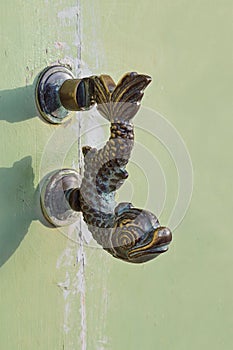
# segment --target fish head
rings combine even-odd
[[[112,231],[111,238],[112,251],[114,256],[128,262],[135,263],[143,263],[153,259],[166,252],[172,239],[172,234],[169,228],[160,225],[156,216],[149,211],[140,209],[133,207],[131,203],[122,203],[116,207],[115,212],[116,217],[114,230]]]

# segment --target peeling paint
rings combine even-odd
[[[62,290],[63,296],[65,302],[64,311],[63,328],[64,332],[67,337],[65,349],[70,350],[74,349],[73,344],[71,331],[74,335],[79,333],[79,342],[77,338],[75,343],[81,343],[81,350],[86,350],[86,335],[87,331],[86,318],[86,311],[85,296],[86,292],[85,273],[86,255],[85,257],[84,245],[81,230],[81,220],[69,227],[69,235],[73,236],[75,231],[77,238],[78,244],[68,239],[67,246],[57,261],[57,269],[65,269],[65,280],[56,284]],[[79,306],[80,318],[80,326],[77,322],[78,317],[73,314],[78,311],[78,295],[80,302]]]
[[[64,348],[68,350],[76,349],[79,343],[82,347],[78,346],[82,350],[87,350],[87,341],[86,336],[87,332],[86,309],[86,294],[85,271],[86,258],[84,248],[84,239],[82,233],[82,224],[81,219],[79,221],[69,227],[69,232],[68,234],[73,240],[68,240],[66,248],[60,257],[57,262],[57,269],[65,268],[65,279],[63,282],[59,282],[58,285],[63,291],[63,297],[65,302],[64,313],[63,329],[66,336]],[[74,58],[67,55],[64,61],[72,62],[74,68],[76,77],[80,71],[81,51],[80,15],[79,3],[78,1],[77,6],[64,9],[64,10],[58,13],[58,18],[62,20],[63,26],[67,25],[67,21],[74,21],[75,26],[74,35],[74,41],[77,45],[77,57]],[[64,50],[67,54],[70,49],[66,43],[60,41],[55,43],[55,48]],[[81,127],[79,123],[75,123],[75,127],[77,131],[78,147],[78,154],[79,152]],[[77,312],[78,301],[77,297],[79,294],[80,300],[79,310],[80,316],[80,326],[76,320],[79,319],[72,313]],[[76,168],[81,170],[82,166],[81,164],[80,153],[78,159],[78,164],[74,164]],[[79,341],[71,336],[79,334]]]
[[[67,246],[57,261],[57,269],[64,271],[65,276],[63,281],[56,283],[62,292],[65,305],[64,306],[63,330],[64,332],[64,350],[71,350],[78,349],[83,350],[87,349],[87,326],[86,283],[86,266],[87,264],[86,245],[92,246],[93,238],[81,218],[77,222],[69,227]],[[61,62],[71,64],[74,69],[75,76],[88,76],[94,74],[82,60],[81,52],[82,46],[81,19],[81,13],[79,1],[75,7],[66,8],[58,13],[58,17],[65,27],[70,22],[75,23],[74,38],[73,42],[77,49],[77,57],[70,57],[70,48],[66,43],[61,41],[55,42],[55,46],[57,50],[63,50],[66,56]],[[77,146],[78,162],[73,160],[73,167],[77,169],[81,176],[83,171],[83,161],[81,149],[81,135],[87,145],[95,146],[103,142],[105,138],[103,126],[103,120],[99,115],[95,109],[90,112],[85,113],[85,119],[81,113],[76,113],[76,122],[71,125],[77,135]],[[108,294],[106,284],[108,271],[101,264],[98,268],[98,275],[100,275],[102,291],[101,298],[98,302],[98,319],[93,319],[96,323],[94,329],[92,342],[97,350],[105,350],[108,341],[105,335],[108,299]],[[97,49],[96,33],[94,34],[96,27],[96,22],[93,5],[90,15],[93,19],[93,37],[92,48],[95,53],[95,64],[94,69],[99,66],[100,54]],[[81,317],[76,317],[78,312]],[[88,284],[88,288],[93,287]],[[96,246],[96,242],[93,246]]]
[[[80,219],[79,227],[80,228],[77,227],[77,231],[79,230],[79,242],[80,242],[79,246],[77,250],[77,262],[79,266],[78,273],[77,271],[76,278],[76,285],[77,293],[80,294],[80,306],[81,326],[80,338],[81,342],[81,348],[82,350],[86,350],[87,344],[86,336],[87,332],[86,310],[86,292],[85,271],[86,257],[84,249],[84,243],[82,233],[82,223]]]
[[[55,48],[61,50],[70,50],[70,46],[65,42],[56,41],[54,44]]]
[[[73,19],[76,15],[78,11],[78,5],[76,6],[66,8],[59,12],[58,13],[58,18],[63,19]]]

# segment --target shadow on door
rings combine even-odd
[[[34,217],[34,195],[35,191],[33,182],[34,180],[34,175],[32,167],[32,158],[28,156],[19,161],[15,162],[11,168],[0,168],[0,225],[0,266],[2,266],[10,257],[15,251],[27,233],[30,225]]]

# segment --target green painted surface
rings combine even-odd
[[[230,1],[207,0],[201,1],[161,0],[138,3],[134,1],[81,1],[80,7],[81,21],[77,19],[76,1],[37,1],[32,2],[18,1],[2,2],[0,6],[0,31],[1,35],[0,66],[1,79],[0,92],[0,187],[1,191],[0,238],[0,348],[5,350],[98,349],[144,349],[148,350],[231,349],[233,316],[232,247],[232,159],[232,117],[230,113],[232,90],[230,83],[232,72],[231,16],[232,6]],[[45,66],[65,57],[80,60],[80,54],[82,59],[81,72],[111,74],[116,80],[129,69],[151,74],[154,82],[146,92],[143,105],[158,111],[168,119],[181,134],[190,152],[194,169],[194,187],[191,205],[181,225],[176,230],[170,252],[157,260],[141,266],[128,265],[113,259],[100,249],[80,245],[69,240],[58,230],[45,227],[40,220],[38,184],[47,171],[77,162],[75,136],[79,123],[57,129],[44,123],[37,117],[33,101],[33,92],[36,76]],[[155,140],[150,140],[138,129],[137,142],[152,148],[152,152],[158,156],[166,177],[167,189],[166,205],[161,217],[166,224],[176,197],[177,177],[175,167],[164,148]],[[147,185],[144,176],[141,184],[134,178],[141,170],[132,163],[129,167],[131,185],[126,183],[119,196],[125,199],[132,193],[134,205],[146,203],[144,190],[153,191],[153,182]],[[143,112],[137,117],[137,124],[143,127]],[[135,150],[135,158],[140,166],[140,150]],[[148,201],[147,207],[153,211],[153,201]],[[74,46],[81,40],[81,51]],[[155,163],[151,163],[151,171],[155,170]]]

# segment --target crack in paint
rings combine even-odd
[[[84,240],[81,228],[82,223],[80,218],[80,220],[69,227],[69,235],[73,235],[75,230],[79,244],[75,244],[73,241],[69,240],[66,248],[57,261],[57,269],[65,268],[65,280],[61,282],[57,283],[57,285],[62,291],[65,302],[64,313],[63,328],[65,335],[69,335],[70,332],[75,330],[74,334],[77,334],[79,326],[81,327],[80,334],[81,350],[86,350],[86,336],[87,332],[86,317],[86,306],[85,302],[86,298],[86,290],[85,273],[86,257],[84,249]],[[77,296],[80,295],[80,305],[79,312],[81,317],[81,321],[80,325],[76,324],[75,323],[72,312],[77,311]],[[74,349],[72,339],[67,338],[66,349],[69,350]],[[74,266],[74,270],[70,268]]]
[[[77,295],[80,295],[80,309],[79,309],[81,320],[80,341],[82,350],[86,350],[87,346],[86,333],[87,333],[86,316],[86,306],[85,302],[86,298],[85,267],[86,261],[86,257],[84,249],[84,239],[82,231],[82,223],[81,218],[75,224],[70,226],[68,235],[71,236],[75,233],[78,242],[77,246],[72,240],[69,240],[66,248],[57,262],[57,268],[65,267],[66,271],[64,281],[58,283],[58,287],[62,289],[65,302],[64,317],[63,330],[66,335],[78,328],[78,324],[72,324],[72,316],[71,311],[75,310],[76,307]],[[68,56],[64,60],[74,63],[73,64],[75,76],[79,76],[81,72],[81,36],[80,13],[80,5],[78,0],[77,2],[77,6],[66,8],[58,13],[58,17],[62,22],[63,26],[70,25],[71,21],[75,21],[75,26],[74,41],[77,48],[77,58],[74,59]],[[73,164],[78,170],[81,175],[82,171],[81,148],[81,123],[79,118],[76,124],[78,147],[78,164]],[[67,337],[67,342],[62,346],[68,350],[76,349],[77,340],[72,341],[71,337]],[[66,43],[60,41],[55,43],[57,50],[63,49],[68,52],[70,48]],[[75,272],[70,269],[74,265]]]
[[[83,350],[87,350],[87,323],[86,300],[86,279],[85,272],[87,261],[84,245],[89,243],[92,239],[92,237],[80,215],[80,219],[68,228],[68,241],[65,249],[57,261],[57,269],[65,271],[65,280],[56,284],[63,293],[63,297],[65,302],[63,323],[64,339],[63,346],[64,350],[74,350],[78,349]],[[74,73],[76,77],[87,75],[92,75],[92,73],[82,60],[82,43],[80,2],[77,0],[77,6],[66,8],[58,13],[58,17],[61,21],[63,26],[67,26],[75,23],[74,44],[77,48],[77,57],[70,57],[70,48],[65,42],[61,41],[55,43],[57,50],[64,50],[67,56],[62,60],[62,64],[69,63],[74,69]],[[96,144],[104,139],[104,131],[101,125],[100,117],[97,111],[93,111],[82,120],[80,113],[76,113],[76,122],[72,125],[77,135],[77,146],[78,162],[73,161],[73,168],[77,169],[81,176],[83,175],[83,160],[81,144],[81,130],[89,130],[85,135],[85,141],[91,145]],[[97,350],[105,350],[108,341],[107,337],[103,333],[106,329],[106,319],[108,299],[106,284],[106,280],[108,271],[99,266],[98,271],[100,275],[103,292],[98,304],[98,318],[96,322],[95,338],[90,340],[94,345]],[[96,16],[94,12],[95,3],[92,3],[90,14],[92,18],[93,36],[92,48],[95,52],[95,70],[99,65],[100,55],[96,46],[99,41],[96,37]],[[80,323],[76,322],[76,317],[74,316],[78,311],[80,315]],[[79,296],[80,304],[77,303],[77,296]],[[79,340],[76,338],[79,333]],[[96,126],[95,131],[93,126]],[[104,265],[105,257],[103,263]]]

